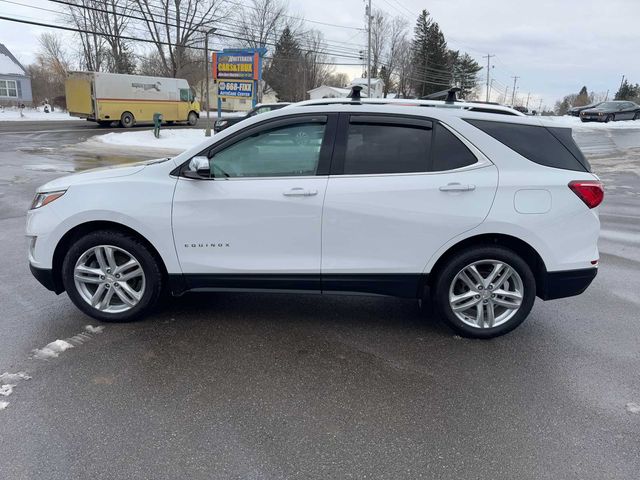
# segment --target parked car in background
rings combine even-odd
[[[587,105],[581,106],[576,106],[572,107],[568,110],[567,111],[567,115],[578,117],[581,111],[585,110],[598,107],[599,105],[603,103],[604,102],[596,102]]]
[[[254,116],[282,108],[291,104],[288,102],[280,102],[276,103],[258,104],[246,113],[246,115],[220,117],[214,124],[214,132],[217,133],[241,121]]]
[[[149,312],[165,288],[177,296],[186,291],[257,291],[379,294],[433,301],[441,319],[463,336],[489,338],[507,333],[525,321],[537,297],[548,300],[582,294],[598,273],[598,206],[603,198],[603,186],[572,139],[571,130],[523,116],[473,112],[460,108],[433,108],[414,104],[364,104],[356,100],[350,104],[335,103],[295,105],[241,122],[225,135],[215,136],[173,158],[89,171],[53,180],[39,188],[27,216],[28,257],[32,272],[43,285],[57,293],[65,291],[80,310],[98,320],[118,322],[133,320]]]
[[[70,72],[65,82],[67,106],[70,115],[96,122],[103,127],[117,121],[123,128],[129,128],[138,123],[152,123],[154,114],[160,113],[165,123],[186,122],[190,125],[196,125],[200,112],[200,104],[196,101],[194,92],[185,79],[146,76],[97,72]]]
[[[583,110],[580,114],[580,118],[582,122],[594,121],[601,122],[605,122],[623,120],[636,120],[640,119],[640,105],[630,101],[608,101],[600,104],[594,108]]]

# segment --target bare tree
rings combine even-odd
[[[412,47],[411,41],[405,38],[399,42],[397,52],[397,66],[396,70],[397,86],[398,95],[402,98],[409,98],[411,95],[411,86],[413,81],[414,67],[411,47]]]
[[[395,17],[388,23],[387,36],[384,51],[383,66],[380,70],[379,74],[384,83],[383,92],[385,99],[398,81],[398,71],[404,50],[408,41],[407,34],[408,22],[402,17]]]
[[[134,0],[143,18],[143,24],[146,28],[150,38],[154,42],[165,75],[173,77],[181,77],[192,62],[191,56],[188,51],[190,47],[201,42],[205,32],[213,28],[226,12],[225,0]]]
[[[102,25],[98,17],[94,0],[72,0],[73,5],[67,5],[70,18],[69,22],[79,30],[83,30],[78,33],[80,41],[80,50],[79,55],[81,64],[81,68],[91,71],[101,71],[105,60],[105,54],[106,38],[99,34],[99,30]]]
[[[32,85],[34,101],[38,103],[47,99],[53,104],[64,106],[64,85],[68,70],[72,67],[68,52],[66,51],[62,37],[52,33],[44,33],[39,38],[39,50],[36,58],[36,62],[28,67]]]
[[[328,58],[325,52],[325,44],[322,32],[311,29],[303,36],[301,40],[303,54],[302,71],[303,89],[304,87],[302,98],[306,100],[306,92],[321,85],[326,83],[327,79],[334,73],[335,68],[328,64]]]
[[[260,48],[276,42],[287,23],[286,13],[288,7],[286,2],[282,0],[251,0],[250,4],[245,6],[238,20],[238,29],[242,38],[241,42],[242,46],[253,48]]]
[[[385,50],[387,46],[390,26],[384,11],[379,9],[373,10],[371,28],[371,77],[377,77],[379,74],[379,70]]]

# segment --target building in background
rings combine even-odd
[[[20,63],[4,45],[0,43],[0,105],[7,106],[15,106],[23,104],[28,105],[32,105],[32,95],[31,80],[26,69]]]
[[[351,82],[350,87],[346,88],[335,87],[331,86],[323,85],[307,91],[310,100],[326,98],[343,98],[348,96],[351,90],[351,86],[362,86],[361,97],[379,98],[383,98],[384,94],[384,82],[378,78],[371,78],[371,95],[369,95],[368,88],[368,78],[354,78]]]

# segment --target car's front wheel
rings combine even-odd
[[[133,236],[116,231],[96,231],[88,234],[76,240],[65,257],[62,267],[62,277],[65,288],[71,300],[83,312],[101,321],[114,322],[126,322],[140,317],[149,311],[157,301],[162,287],[162,273],[158,264],[153,255],[143,243]]]
[[[451,258],[441,270],[435,283],[434,295],[435,304],[440,316],[450,327],[463,336],[475,338],[490,338],[502,335],[514,329],[526,319],[533,305],[536,294],[535,279],[530,267],[521,257],[511,250],[497,246],[485,246],[476,248]]]
[[[194,112],[193,111],[188,114],[188,123],[190,126],[194,126],[197,124],[198,120],[198,115]]]

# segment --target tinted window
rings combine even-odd
[[[467,110],[471,111],[483,113],[487,113],[500,114],[506,115],[517,116],[514,112],[502,110],[493,109],[480,107],[472,107]]]
[[[418,126],[368,123],[353,123],[349,125],[344,167],[344,174],[372,174],[395,173],[424,172],[428,170],[428,160],[431,141],[431,129]]]
[[[189,101],[190,96],[190,92],[189,89],[180,89],[180,101],[184,101],[185,102]]]
[[[217,153],[210,161],[210,167],[214,177],[258,177],[315,175],[319,159],[325,127],[325,123],[299,123],[261,132],[244,139]]]
[[[467,147],[453,134],[448,129],[437,123],[434,138],[434,143],[432,153],[433,162],[431,170],[440,171],[450,170],[467,166],[476,163],[477,159]]]
[[[466,119],[467,122],[473,125],[531,161],[545,166],[576,171],[583,171],[588,170],[564,144],[545,127],[539,126],[507,123],[484,120],[476,120]]]

